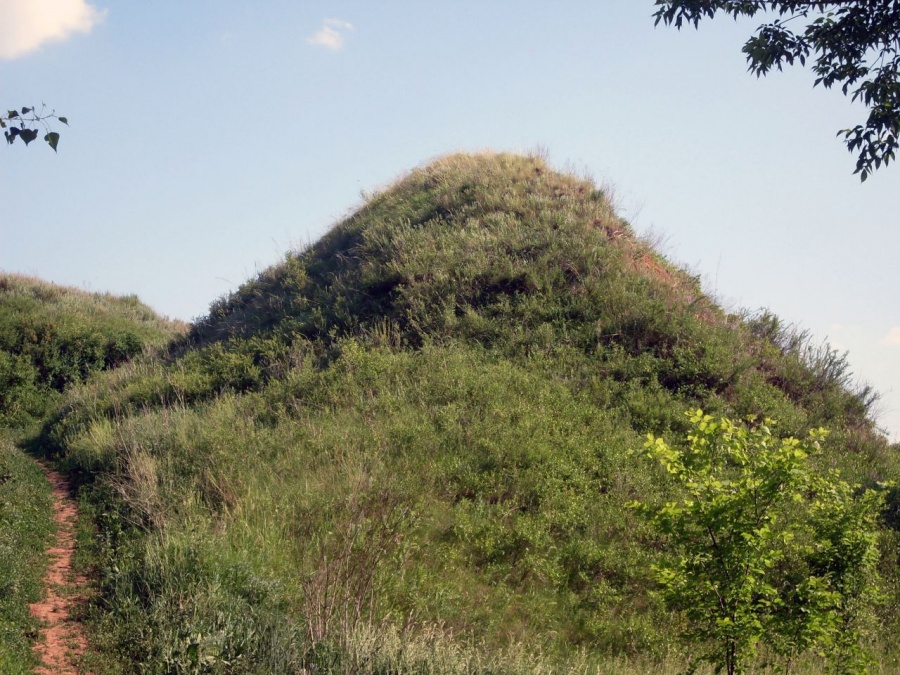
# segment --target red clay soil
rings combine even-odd
[[[76,666],[79,656],[85,651],[86,643],[81,626],[69,615],[75,604],[84,600],[84,592],[87,584],[85,577],[73,575],[72,560],[75,539],[73,530],[77,515],[77,508],[71,497],[71,489],[66,479],[58,473],[42,466],[52,486],[54,501],[54,519],[57,525],[56,543],[47,551],[51,563],[43,578],[44,596],[42,600],[30,606],[31,614],[41,621],[41,636],[33,648],[42,664],[34,671],[35,675],[83,675]]]

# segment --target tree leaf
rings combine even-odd
[[[49,132],[44,136],[44,140],[47,141],[51,148],[56,152],[60,136],[58,132]]]
[[[67,125],[68,127],[68,121],[66,117],[62,116],[58,118],[60,122]]]
[[[27,146],[29,143],[37,138],[38,132],[37,130],[29,129],[22,129],[19,131],[19,135]]]

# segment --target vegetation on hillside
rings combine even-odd
[[[674,494],[663,470],[635,455],[649,432],[678,445],[690,427],[684,411],[701,407],[711,414],[778,418],[777,434],[802,437],[818,426],[832,429],[815,462],[867,487],[900,476],[898,457],[868,418],[872,395],[851,386],[845,360],[827,348],[817,348],[769,314],[728,315],[703,293],[698,280],[668,262],[634,234],[593,182],[554,172],[539,158],[489,154],[450,156],[419,168],[373,197],[321,239],[223,298],[164,353],[138,358],[72,389],[44,426],[39,443],[80,477],[94,529],[86,535],[100,592],[93,619],[94,637],[111,672],[546,672],[553,669],[590,672],[629,659],[677,667],[685,663],[684,617],[668,612],[652,571],[674,554],[669,541],[627,505],[636,499],[660,505]],[[881,564],[886,580],[877,613],[876,643],[883,664],[896,658],[898,537],[896,518],[880,530]]]
[[[0,427],[20,426],[42,417],[59,393],[71,385],[82,382],[93,372],[116,367],[151,346],[161,346],[174,336],[175,326],[164,321],[134,296],[121,297],[83,292],[16,275],[0,275]]]
[[[31,641],[34,635],[34,623],[29,613],[28,604],[40,598],[40,579],[46,564],[44,552],[53,529],[50,488],[39,467],[8,440],[0,436],[0,671],[6,675],[32,673],[35,665],[31,652]]]
[[[164,346],[182,328],[161,319],[134,297],[116,298],[108,295],[87,293],[16,275],[0,275],[0,673],[31,673],[36,665],[30,646],[37,632],[27,605],[40,597],[40,580],[47,563],[45,552],[53,530],[51,489],[40,468],[22,451],[23,439],[71,387],[86,380],[93,373],[115,367],[155,346]]]

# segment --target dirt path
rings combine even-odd
[[[72,559],[75,542],[73,528],[78,515],[76,504],[72,499],[70,486],[63,476],[41,464],[52,486],[54,499],[54,519],[58,527],[55,543],[47,552],[50,557],[51,563],[43,579],[45,594],[42,600],[30,606],[31,613],[42,622],[41,634],[33,649],[43,664],[35,670],[35,675],[78,675],[79,671],[75,664],[86,647],[84,635],[80,625],[69,616],[76,602],[83,601],[87,580],[72,573]]]

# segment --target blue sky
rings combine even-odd
[[[0,106],[17,107],[45,102],[69,118],[56,156],[42,145],[0,147],[0,268],[92,290],[135,294],[163,314],[187,320],[204,314],[210,302],[293,249],[315,239],[360,203],[360,192],[381,188],[409,169],[444,153],[463,150],[545,151],[556,167],[586,174],[613,190],[622,213],[639,231],[659,234],[664,252],[696,273],[727,308],[768,308],[849,353],[855,374],[882,392],[880,423],[900,441],[900,269],[894,260],[900,248],[900,166],[877,173],[863,185],[851,173],[855,162],[834,133],[861,121],[865,111],[836,92],[813,88],[810,72],[796,68],[761,79],[748,75],[740,48],[757,23],[719,18],[694,31],[652,26],[653,0],[387,2],[203,0],[110,3],[105,0],[0,0]]]

